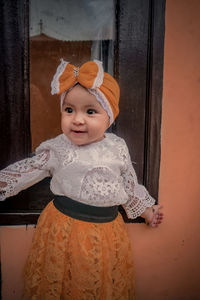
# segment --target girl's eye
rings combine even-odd
[[[95,114],[97,112],[93,109],[88,109],[87,112],[87,114]]]
[[[66,107],[65,110],[67,113],[72,113],[73,111],[74,110],[70,107]]]

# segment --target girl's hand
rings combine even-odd
[[[146,209],[141,216],[142,217],[146,220],[145,221],[146,225],[153,227],[153,228],[158,227],[158,225],[162,223],[163,215],[163,213],[159,211],[163,208],[162,205],[155,205],[149,208],[146,208]]]

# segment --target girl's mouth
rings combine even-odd
[[[71,131],[76,134],[86,133],[86,131],[74,130]]]

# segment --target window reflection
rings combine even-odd
[[[114,0],[85,0],[81,1],[77,0],[30,0],[30,79],[31,123],[32,147],[32,151],[44,140],[54,137],[60,133],[60,113],[59,98],[57,95],[53,96],[50,93],[50,84],[61,57],[75,65],[80,65],[86,61],[92,59],[98,59],[103,61],[104,70],[112,74],[113,73],[114,53],[114,38],[115,32],[114,28],[115,20],[115,15]]]

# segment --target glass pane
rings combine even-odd
[[[114,0],[30,0],[30,90],[31,112],[31,120],[32,152],[44,140],[52,138],[61,133],[60,126],[60,111],[59,96],[56,95],[52,96],[50,92],[50,87],[51,81],[61,58],[69,62],[78,66],[91,59],[98,59],[103,61],[104,70],[112,74],[113,72],[114,59],[115,13]]]

